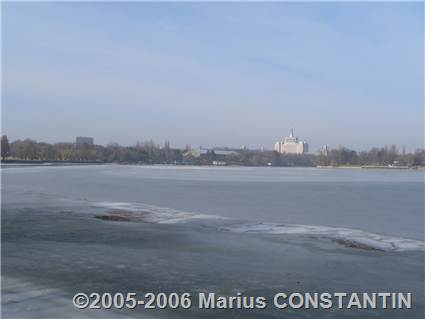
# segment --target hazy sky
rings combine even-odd
[[[240,146],[272,148],[275,141],[287,135],[292,126],[300,138],[308,141],[312,151],[324,144],[332,146],[344,145],[357,149],[388,144],[405,145],[410,150],[424,145],[424,3],[318,3],[314,4],[280,3],[73,3],[3,3],[2,65],[3,69],[2,130],[12,140],[28,137],[46,142],[71,141],[78,135],[95,137],[95,143],[104,144],[112,141],[127,145],[149,139],[162,143],[169,139],[174,146]]]

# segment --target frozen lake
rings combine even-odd
[[[2,310],[4,318],[104,318],[181,318],[265,318],[279,318],[296,310],[280,310],[270,307],[260,310],[154,310],[76,310],[70,298],[78,291],[145,292],[173,291],[194,293],[206,291],[227,295],[238,293],[269,296],[281,291],[380,291],[413,292],[413,310],[295,311],[297,318],[323,317],[334,318],[424,318],[424,176],[422,171],[341,169],[143,166],[99,165],[95,166],[11,167],[2,169],[2,262],[3,287]],[[94,217],[123,213],[130,221],[122,222],[105,221]]]

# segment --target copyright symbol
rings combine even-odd
[[[84,309],[85,308],[89,305],[89,300],[90,302],[88,295],[84,293],[76,293],[73,298],[73,302],[74,306],[80,309]]]

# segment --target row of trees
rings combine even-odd
[[[237,150],[238,155],[233,155],[226,158],[226,162],[232,164],[236,164],[252,166],[262,166],[266,165],[281,166],[365,166],[369,165],[390,166],[425,166],[425,152],[422,148],[412,153],[399,152],[395,145],[389,147],[377,148],[373,148],[367,151],[358,152],[344,147],[330,150],[325,153],[313,154],[281,154],[275,151],[245,150]],[[213,154],[208,155],[207,160],[211,161],[216,159]],[[199,159],[197,163],[203,163]]]
[[[367,151],[357,152],[344,147],[340,147],[337,149],[332,149],[326,154],[319,155],[317,161],[317,165],[330,165],[334,166],[349,165],[359,165],[363,166],[368,165],[382,165],[389,166],[387,165],[400,166],[425,166],[425,153],[424,149],[419,149],[412,153],[407,153],[403,150],[401,153],[394,144],[389,147],[377,148],[375,147]]]
[[[217,158],[212,150],[207,156],[196,158],[185,155],[190,148],[188,145],[185,149],[171,148],[170,143],[166,141],[162,147],[152,141],[140,142],[133,146],[121,146],[115,143],[108,144],[107,146],[69,143],[61,143],[49,144],[28,139],[24,140],[19,140],[9,143],[6,135],[1,138],[1,155],[3,160],[8,159],[49,161],[86,161],[132,163],[159,163],[163,164],[178,163],[209,164]],[[273,151],[247,150],[236,150],[237,154],[226,156],[225,161],[229,164],[256,166],[270,165],[277,166],[314,166],[373,165],[416,166],[425,166],[425,152],[422,148],[412,153],[400,152],[395,145],[389,147],[377,148],[359,152],[342,147],[317,154],[303,154],[299,155],[289,154],[283,154]]]
[[[183,157],[181,150],[171,148],[168,141],[162,147],[156,144],[152,141],[140,142],[133,146],[127,147],[121,146],[115,143],[111,143],[106,146],[84,144],[78,145],[74,143],[60,143],[50,144],[29,139],[15,141],[9,144],[6,136],[2,136],[2,156],[3,160],[7,158],[12,159],[46,161],[73,161],[77,162],[82,161],[133,163],[173,163],[177,161],[181,161]]]

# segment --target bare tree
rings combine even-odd
[[[10,148],[7,136],[5,135],[3,135],[1,139],[1,155],[3,162],[6,159],[9,154]]]

